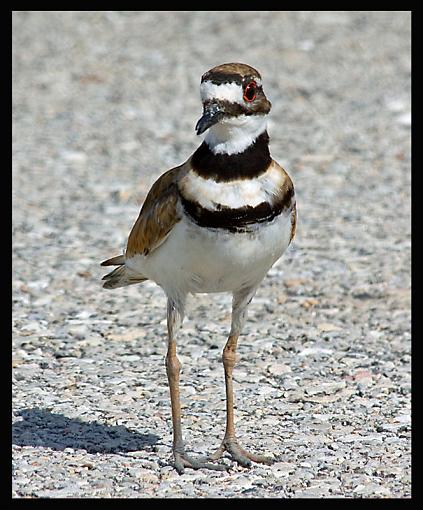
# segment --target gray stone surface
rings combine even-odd
[[[13,18],[13,497],[32,497],[286,497],[407,498],[411,496],[410,339],[410,12],[14,12]],[[234,371],[238,436],[244,445],[276,457],[274,466],[255,465],[249,470],[234,465],[230,472],[190,471],[180,477],[171,467],[171,418],[165,367],[165,300],[161,289],[150,283],[109,292],[101,289],[99,261],[120,252],[150,185],[163,171],[184,161],[200,143],[193,130],[201,111],[198,88],[201,74],[212,66],[229,61],[241,61],[257,67],[263,75],[265,90],[273,105],[269,129],[272,155],[288,170],[296,185],[299,215],[297,238],[279,265],[271,270],[254,299],[239,350],[241,360]],[[224,430],[224,383],[220,355],[229,326],[230,295],[200,295],[192,299],[179,340],[182,375],[183,424],[188,448],[203,454],[218,446]]]

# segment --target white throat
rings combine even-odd
[[[229,155],[243,152],[255,141],[257,137],[265,131],[267,127],[267,115],[259,115],[243,115],[223,120],[212,126],[207,132],[204,140],[214,154],[227,154]]]

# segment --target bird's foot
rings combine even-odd
[[[215,464],[211,462],[208,458],[204,457],[197,457],[195,458],[187,454],[184,449],[185,448],[174,448],[174,464],[175,468],[179,474],[183,474],[185,467],[191,468],[196,470],[204,468],[212,470],[221,471],[228,470],[228,466],[219,463]]]
[[[266,456],[254,454],[244,449],[239,445],[238,440],[234,437],[227,437],[225,436],[220,447],[219,447],[215,453],[208,457],[208,460],[213,461],[219,459],[223,454],[226,450],[228,452],[232,459],[242,466],[245,467],[251,467],[251,463],[252,461],[257,463],[272,464],[275,460]]]

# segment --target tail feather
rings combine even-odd
[[[134,284],[140,283],[148,279],[142,275],[138,274],[130,273],[127,269],[125,265],[125,255],[120,255],[104,261],[100,264],[103,266],[117,265],[119,266],[109,273],[103,276],[102,280],[105,280],[105,283],[103,284],[103,288],[112,289],[126,286]]]
[[[125,255],[121,254],[123,255],[119,255],[106,260],[101,263],[101,266],[107,266],[120,265],[124,265],[125,263]]]

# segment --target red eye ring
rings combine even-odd
[[[255,81],[250,81],[246,86],[244,90],[243,99],[248,102],[252,102],[256,97],[256,93],[257,85]]]

